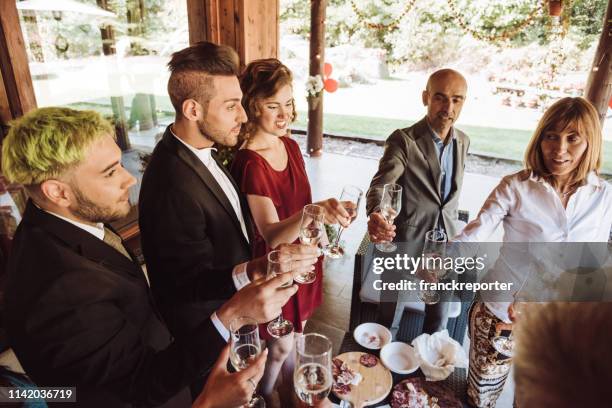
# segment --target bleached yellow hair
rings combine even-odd
[[[102,137],[109,135],[114,136],[114,130],[111,124],[100,116],[98,112],[57,107],[47,107],[34,110],[12,122],[9,132],[3,142],[2,151],[2,172],[9,181],[29,186],[38,185],[46,180],[58,178],[71,168],[82,161],[89,146],[95,141]]]

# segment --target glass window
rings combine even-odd
[[[325,62],[331,64],[331,78],[340,84],[336,92],[324,94],[324,132],[328,134],[357,137],[381,141],[386,139],[394,129],[408,127],[426,114],[420,97],[428,76],[434,70],[445,67],[455,68],[464,74],[468,81],[467,99],[457,125],[471,137],[470,151],[488,156],[511,159],[519,165],[528,141],[545,109],[562,96],[582,96],[602,27],[607,1],[570,2],[557,20],[549,16],[547,8],[539,13],[537,1],[467,0],[398,1],[394,0],[329,0],[326,12],[326,39]],[[298,120],[294,127],[305,129],[307,125],[307,103],[304,89],[309,65],[310,5],[302,0],[280,0],[280,58],[294,73]],[[604,172],[612,175],[612,109],[609,109],[604,127]]]
[[[173,121],[174,113],[166,88],[168,77],[167,63],[172,52],[188,46],[188,28],[186,0],[77,0],[47,1],[30,0],[17,2],[22,30],[26,45],[32,79],[38,106],[66,106],[78,109],[90,109],[98,111],[114,123],[119,144],[123,151],[124,166],[141,181],[143,156],[150,152],[166,125]],[[131,195],[132,204],[137,202],[139,188],[134,188]]]

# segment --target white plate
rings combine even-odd
[[[380,354],[380,358],[384,365],[391,371],[400,374],[409,374],[415,371],[419,368],[419,359],[413,347],[403,342],[392,342],[382,348]]]
[[[372,350],[376,350],[380,349],[385,345],[391,342],[391,332],[385,327],[376,323],[370,322],[368,323],[364,323],[356,327],[353,333],[354,338],[357,343],[366,348]],[[380,344],[376,347],[369,344],[367,340],[369,336],[372,336],[375,335],[380,339]]]

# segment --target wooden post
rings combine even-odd
[[[189,40],[190,44],[194,44],[198,42],[205,41],[216,43],[220,43],[219,16],[219,7],[218,0],[187,0],[187,11],[189,30]]]
[[[241,58],[241,63],[243,66],[256,59],[276,57],[278,53],[279,31],[279,0],[240,0],[238,12],[238,41],[240,49],[236,48]]]
[[[190,45],[200,41],[209,41],[214,43],[228,45],[235,49],[239,55],[242,67],[254,59],[276,57],[278,53],[279,31],[279,0],[187,0]]]
[[[326,7],[327,0],[311,0],[311,18],[310,41],[310,58],[309,75],[314,76],[319,75],[323,76],[323,72],[325,41],[325,29]],[[323,108],[323,95],[324,91],[322,90],[317,97],[310,97],[308,100],[308,124],[307,151],[310,156],[319,156],[322,154]]]
[[[592,102],[598,111],[602,126],[608,109],[609,102],[612,95],[612,0],[609,0],[605,17],[602,31],[597,49],[595,55],[585,91],[585,98]]]
[[[0,76],[1,80],[0,87],[0,121],[5,124],[12,119],[19,117],[36,107],[36,103],[25,45],[15,1],[0,1]]]

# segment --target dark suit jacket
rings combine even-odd
[[[77,386],[77,403],[70,406],[97,407],[130,407],[155,406],[190,407],[190,398],[186,386],[211,366],[224,346],[224,341],[209,320],[195,330],[188,339],[173,342],[168,331],[158,316],[144,276],[140,266],[88,232],[40,209],[29,202],[22,221],[17,229],[8,265],[8,277],[5,295],[5,320],[10,343],[27,374],[40,386]]]
[[[139,212],[142,246],[154,295],[170,329],[175,336],[190,333],[191,329],[209,316],[212,311],[236,292],[232,277],[232,269],[237,265],[250,259],[251,249],[241,229],[239,221],[227,197],[210,172],[197,156],[171,134],[169,126],[162,139],[156,147],[144,174],[139,201]],[[218,163],[238,192],[248,233],[252,232],[251,218],[248,205],[228,172]]]
[[[371,213],[375,207],[379,205],[383,186],[388,183],[397,183],[403,187],[402,206],[400,213],[395,221],[396,229],[396,242],[423,242],[425,233],[438,225],[438,218],[442,216],[449,239],[457,233],[456,225],[458,202],[462,184],[466,157],[469,146],[469,138],[462,132],[455,128],[454,163],[451,192],[444,202],[440,196],[441,168],[434,144],[425,118],[410,127],[396,130],[387,139],[383,156],[380,161],[378,170],[371,183],[367,198],[367,214]]]

